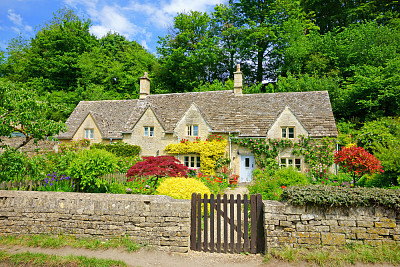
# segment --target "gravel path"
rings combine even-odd
[[[104,259],[122,260],[130,266],[140,266],[144,267],[149,266],[182,267],[191,266],[205,266],[210,267],[214,266],[223,267],[244,267],[267,266],[282,266],[280,267],[295,266],[284,262],[279,262],[275,260],[267,264],[263,264],[263,255],[257,255],[227,254],[208,253],[191,251],[185,254],[169,253],[149,248],[145,248],[138,251],[130,253],[117,249],[100,250],[78,249],[69,247],[65,247],[56,249],[49,248],[29,247],[22,247],[18,246],[10,247],[1,246],[0,250],[5,251],[12,254],[17,253],[26,252],[50,254],[62,256],[66,256],[70,255],[92,257]]]

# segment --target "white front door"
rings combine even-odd
[[[252,180],[252,172],[254,171],[255,167],[255,160],[253,155],[241,155],[240,166],[240,181],[238,182],[251,182]]]

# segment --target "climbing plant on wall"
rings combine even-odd
[[[304,161],[309,167],[308,171],[315,181],[323,179],[327,175],[328,169],[333,163],[333,155],[335,147],[335,139],[332,138],[312,139],[310,137],[300,136],[299,141],[295,142],[287,139],[241,138],[231,137],[231,142],[240,146],[248,148],[255,156],[256,164],[261,168],[278,168],[279,165],[278,158],[279,153],[285,149],[291,149],[293,155],[304,156]]]
[[[227,140],[218,135],[210,135],[205,142],[200,139],[202,138],[196,138],[196,140],[192,142],[186,139],[182,139],[179,144],[170,144],[165,147],[165,151],[170,154],[200,154],[200,162],[201,172],[207,174],[214,174],[215,170],[215,164],[218,159],[224,156],[227,144]]]

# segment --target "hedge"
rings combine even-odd
[[[108,144],[98,143],[92,144],[90,148],[93,149],[100,149],[105,150],[114,154],[118,156],[127,157],[135,156],[139,155],[140,151],[141,151],[141,147],[136,145],[130,145],[125,143],[119,142],[118,143]]]
[[[348,207],[353,206],[380,206],[400,210],[400,189],[365,188],[359,187],[354,188],[320,185],[310,185],[306,186],[293,186],[284,188],[280,199],[294,205],[309,205],[307,204],[325,206],[344,206]]]

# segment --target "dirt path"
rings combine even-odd
[[[50,254],[62,256],[66,256],[70,255],[92,257],[104,259],[122,260],[130,266],[142,266],[185,267],[205,266],[209,267],[213,266],[224,267],[241,267],[270,266],[279,266],[283,267],[296,266],[284,262],[272,261],[267,264],[263,264],[263,255],[257,255],[224,254],[197,252],[191,251],[186,254],[179,254],[163,252],[158,250],[145,248],[138,251],[130,253],[117,249],[99,250],[79,249],[67,247],[56,249],[33,247],[22,247],[18,246],[10,247],[1,246],[0,250],[10,253],[17,253],[26,252]],[[297,267],[302,265],[296,264]]]

